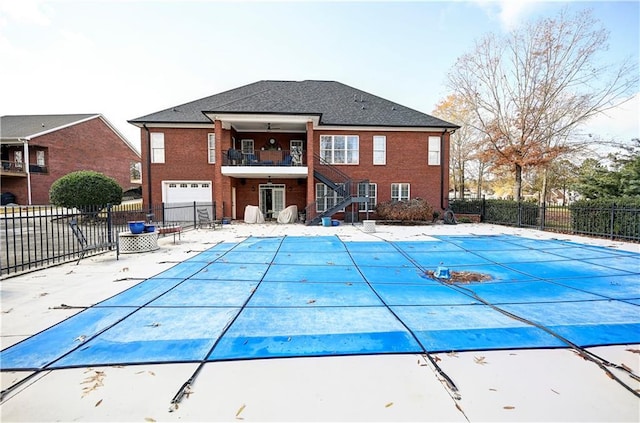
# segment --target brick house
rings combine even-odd
[[[375,217],[375,205],[380,202],[420,197],[427,200],[437,211],[445,208],[449,189],[449,136],[458,126],[346,85],[331,81],[260,81],[128,121],[141,129],[141,148],[143,160],[143,200],[145,204],[188,202],[214,202],[216,216],[242,220],[246,205],[258,206],[267,217],[275,217],[285,206],[296,205],[299,211],[306,212],[307,223],[315,223],[323,216],[356,220]]]
[[[1,156],[0,181],[3,193],[9,192],[15,196],[15,202],[19,204],[34,205],[49,204],[49,191],[53,182],[71,172],[81,170],[92,170],[100,172],[116,180],[125,191],[142,185],[138,174],[136,179],[131,168],[139,168],[141,159],[136,149],[100,114],[65,114],[63,115],[16,115],[0,117],[0,146]]]

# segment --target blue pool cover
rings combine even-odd
[[[33,370],[142,363],[195,362],[277,357],[438,352],[522,348],[550,348],[571,345],[586,346],[640,343],[640,254],[556,240],[536,240],[513,236],[442,236],[433,241],[389,242],[344,242],[337,237],[252,237],[238,243],[222,243],[81,312],[1,352],[1,370]],[[451,284],[429,278],[426,273],[442,263],[452,271],[482,273],[491,278],[483,282]]]

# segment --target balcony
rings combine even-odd
[[[24,163],[4,160],[1,161],[0,174],[3,176],[9,176],[26,177],[27,175]]]
[[[299,150],[256,150],[251,153],[243,153],[241,150],[231,149],[223,151],[223,161],[221,171],[223,175],[235,177],[250,178],[268,177],[279,178],[306,178],[308,171],[306,163],[306,152]]]

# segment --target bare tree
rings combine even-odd
[[[472,110],[464,103],[463,99],[455,95],[451,94],[437,104],[433,113],[443,119],[458,123],[462,126],[452,134],[450,138],[450,154],[451,162],[450,166],[451,172],[452,184],[456,198],[464,198],[466,187],[466,181],[470,175],[469,168],[469,163],[476,160],[480,161],[478,168],[480,171],[478,175],[478,183],[481,187],[484,168],[483,163],[478,153],[480,147],[483,134],[467,123],[472,117]]]
[[[638,88],[638,65],[630,60],[618,65],[601,63],[600,55],[607,47],[608,34],[588,10],[571,16],[564,10],[555,18],[542,19],[501,37],[491,34],[476,43],[475,50],[458,58],[449,76],[449,84],[454,93],[470,105],[474,117],[469,123],[486,136],[487,144],[486,150],[494,156],[496,165],[509,166],[515,177],[514,198],[521,198],[523,168],[544,166],[563,154],[571,152],[584,141],[571,136],[591,117],[617,106],[629,98],[629,94]]]

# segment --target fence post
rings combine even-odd
[[[165,202],[163,202],[161,203],[162,215],[162,225],[165,226],[166,226],[166,211]]]
[[[481,222],[485,222],[486,220],[486,198],[484,194],[482,197],[481,210],[480,209],[481,218]]]
[[[614,240],[614,228],[615,214],[615,210],[616,204],[614,203],[613,202],[611,206],[610,217],[610,239]]]
[[[521,227],[522,225],[522,205],[521,200],[518,200],[517,205],[518,208],[517,213],[517,227]]]
[[[193,203],[193,215],[194,229],[197,228],[197,217],[196,215],[197,205],[195,200]]]
[[[111,244],[113,243],[113,239],[112,228],[113,228],[112,221],[112,206],[111,204],[107,204],[107,240],[110,246],[109,249],[112,249]]]
[[[541,206],[540,207],[540,230],[544,231],[545,226],[546,214],[546,202],[543,202]]]

